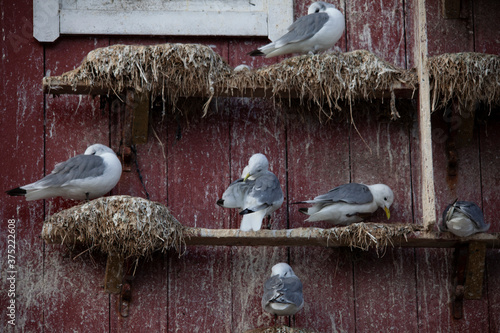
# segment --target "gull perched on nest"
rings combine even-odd
[[[394,195],[392,191],[388,186],[383,184],[367,185],[355,183],[348,183],[337,187],[322,195],[317,196],[312,200],[297,202],[293,204],[309,203],[314,205],[309,208],[300,208],[299,211],[310,216],[306,221],[312,222],[317,221],[327,221],[332,222],[336,225],[348,225],[352,223],[360,222],[376,211],[379,207],[384,209],[388,219],[390,218],[390,213],[389,209],[394,200]]]
[[[83,155],[78,155],[56,165],[51,173],[43,178],[33,183],[15,188],[6,192],[8,194],[12,196],[25,196],[27,201],[50,198],[60,196],[64,198],[77,200],[92,199],[102,196],[115,187],[121,177],[122,167],[120,162],[113,150],[106,146],[101,144],[95,144],[88,147]]]
[[[288,28],[288,32],[276,41],[261,47],[249,53],[250,56],[265,56],[267,58],[292,53],[306,53],[315,54],[329,49],[333,47],[341,37],[345,28],[345,20],[343,14],[332,4],[320,1],[312,4],[308,10],[308,15],[299,18]]]
[[[485,222],[483,214],[480,208],[475,203],[467,201],[455,201],[455,202],[447,206],[443,213],[443,217],[438,229],[443,232],[448,231],[460,237],[466,237],[479,232],[484,232],[488,230],[491,224]]]
[[[243,231],[253,230],[256,231],[260,230],[264,217],[268,216],[282,205],[284,198],[283,193],[278,178],[273,173],[268,170],[269,164],[267,158],[262,154],[258,153],[253,155],[249,160],[248,164],[245,168],[242,177],[231,183],[222,196],[217,202],[219,206],[227,208],[238,208],[240,212],[243,216],[240,228]]]
[[[285,263],[278,263],[272,267],[271,277],[267,279],[264,285],[264,291],[261,304],[264,310],[272,314],[282,316],[293,315],[299,311],[304,305],[302,289],[302,284],[299,278],[294,273],[291,267]]]

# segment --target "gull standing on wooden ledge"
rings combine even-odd
[[[269,166],[269,162],[263,154],[257,153],[250,158],[248,164],[245,168],[242,177],[230,184],[222,196],[217,202],[219,206],[227,208],[238,208],[240,212],[243,216],[240,228],[243,231],[247,231],[252,230],[256,231],[260,230],[263,219],[279,208],[285,199],[278,179],[273,173],[268,170]]]
[[[332,222],[336,225],[348,225],[352,223],[361,222],[376,211],[380,207],[384,210],[388,219],[390,218],[390,213],[389,209],[394,200],[394,196],[393,192],[387,185],[383,184],[367,185],[356,183],[348,183],[337,187],[322,195],[320,195],[311,200],[296,202],[293,204],[298,204],[309,203],[314,205],[309,208],[300,208],[299,211],[310,216],[306,221],[312,222],[317,221],[327,221]]]
[[[443,213],[441,224],[439,224],[439,230],[443,232],[448,231],[460,237],[466,237],[479,232],[484,232],[488,230],[491,224],[485,222],[483,214],[480,208],[475,203],[467,201],[455,201],[455,202],[447,206]]]
[[[315,54],[329,49],[333,47],[341,37],[345,28],[345,20],[343,14],[332,4],[320,1],[312,4],[308,10],[308,15],[299,18],[288,28],[288,32],[276,41],[261,47],[249,53],[250,56],[265,56],[267,58],[292,53],[304,53]]]
[[[261,304],[264,310],[272,314],[282,316],[293,315],[303,308],[304,304],[302,286],[300,279],[295,275],[291,267],[285,263],[278,263],[272,267],[271,277],[267,279],[264,285],[264,291]]]
[[[114,188],[121,176],[122,170],[122,166],[114,151],[105,145],[99,144],[95,144],[88,147],[83,155],[78,155],[56,165],[51,173],[45,177],[33,183],[15,188],[6,192],[8,194],[12,196],[25,196],[27,201],[50,198],[59,196],[64,198],[78,200],[87,200],[96,198],[104,195]]]

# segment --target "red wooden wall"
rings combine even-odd
[[[132,301],[128,318],[117,315],[116,296],[104,294],[102,287],[106,257],[97,253],[79,255],[57,246],[45,245],[39,238],[44,217],[76,203],[60,199],[32,202],[3,195],[0,207],[0,255],[2,268],[0,302],[0,330],[15,330],[8,322],[7,239],[7,220],[16,219],[16,331],[45,332],[238,332],[272,323],[272,317],[261,310],[260,301],[263,283],[275,262],[288,261],[304,284],[305,308],[290,320],[282,317],[278,322],[323,332],[418,332],[500,332],[500,251],[489,249],[483,299],[464,302],[464,319],[454,320],[450,313],[453,265],[451,249],[389,249],[381,258],[373,251],[303,247],[188,247],[185,254],[155,254],[152,261],[141,261],[132,283]],[[377,117],[366,106],[355,108],[355,121],[361,136],[343,119],[320,123],[314,114],[303,116],[285,112],[268,100],[256,99],[220,98],[213,102],[208,116],[202,119],[198,114],[176,117],[154,112],[147,144],[138,146],[138,163],[151,199],[166,204],[184,225],[211,228],[239,228],[239,216],[214,204],[229,183],[238,176],[251,154],[260,151],[269,157],[272,171],[278,175],[286,195],[285,204],[273,216],[272,229],[304,227],[304,218],[290,202],[312,197],[347,181],[390,184],[396,195],[391,221],[420,223],[418,131],[416,124]],[[32,36],[32,3],[26,0],[13,2],[1,1],[1,75],[0,116],[2,151],[0,180],[4,190],[34,181],[52,170],[56,162],[83,152],[88,145],[98,142],[118,148],[120,112],[113,107],[100,110],[98,101],[86,96],[43,96],[40,85],[44,75],[58,75],[77,66],[90,49],[119,43],[144,44],[171,42],[191,42],[211,45],[232,67],[243,63],[256,67],[282,60],[247,57],[246,53],[267,42],[263,38],[125,37],[61,37],[53,44],[40,44]],[[438,215],[455,197],[480,203],[493,232],[499,232],[500,174],[498,165],[500,134],[495,130],[500,124],[498,112],[494,112],[485,123],[477,124],[470,140],[457,144],[458,176],[452,184],[447,179],[447,144],[458,135],[460,118],[445,118],[440,110],[433,115],[433,147]],[[347,0],[339,4],[347,19],[346,33],[338,45],[344,50],[367,49],[398,66],[413,67],[413,2],[400,0]],[[440,0],[427,0],[430,56],[447,52],[472,51],[500,54],[500,4],[495,0],[462,1],[462,19],[443,20]],[[124,173],[113,194],[145,195],[134,168]],[[296,16],[304,15],[310,2],[296,1]],[[410,105],[399,112],[412,115],[414,108]]]

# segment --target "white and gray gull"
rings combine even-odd
[[[443,213],[442,220],[439,226],[439,230],[443,232],[448,231],[460,237],[466,237],[479,232],[484,232],[488,230],[491,224],[485,222],[483,214],[480,208],[475,203],[467,201],[455,201],[455,202],[447,206]]]
[[[308,203],[314,205],[309,208],[300,208],[299,211],[310,216],[306,221],[312,222],[317,221],[327,221],[332,222],[336,225],[348,225],[352,223],[361,222],[376,211],[379,207],[385,210],[388,220],[390,217],[390,213],[389,209],[394,200],[394,196],[393,192],[387,185],[383,184],[367,185],[356,183],[347,183],[339,186],[322,195],[320,195],[311,200],[296,202],[293,204],[299,204]]]
[[[303,287],[301,281],[295,274],[290,266],[285,263],[278,263],[272,267],[271,277],[267,279],[264,285],[264,291],[261,303],[264,310],[272,314],[281,316],[294,315],[304,306],[303,291],[302,292]]]
[[[341,37],[345,28],[345,20],[343,14],[332,4],[320,1],[312,3],[308,10],[308,15],[300,17],[288,28],[288,32],[277,40],[261,47],[249,53],[250,56],[264,56],[267,58],[291,53],[314,54],[327,50],[333,47]]]
[[[56,164],[53,171],[48,175],[41,179],[33,183],[15,188],[5,192],[11,196],[25,196],[27,201],[50,198],[59,196],[64,198],[78,200],[87,200],[96,198],[104,195],[114,188],[121,176],[122,170],[122,166],[114,151],[105,145],[99,144],[93,144],[87,148],[84,154],[75,156],[63,162]]]
[[[282,205],[284,198],[283,193],[278,178],[273,173],[268,170],[269,166],[269,162],[263,154],[257,153],[250,157],[248,165],[245,168],[242,177],[231,183],[222,196],[217,202],[219,206],[227,208],[237,208],[239,212],[243,216],[240,228],[243,231],[253,230],[255,231],[260,230],[264,217],[268,216]]]

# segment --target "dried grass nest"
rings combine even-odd
[[[71,85],[75,90],[81,83],[107,90],[110,93],[119,93],[126,89],[150,93],[153,97],[162,96],[163,100],[169,100],[175,105],[179,97],[189,97],[198,96],[210,98],[222,92],[232,94],[235,89],[253,91],[262,87],[272,90],[272,97],[287,96],[292,93],[302,101],[311,101],[321,106],[325,103],[340,110],[339,100],[369,99],[375,97],[378,90],[391,90],[394,85],[401,83],[415,87],[417,80],[414,71],[408,71],[394,66],[365,50],[361,50],[345,53],[329,53],[291,57],[277,64],[253,70],[234,71],[221,57],[208,46],[196,44],[177,44],[139,45],[116,45],[96,49],[88,53],[80,66],[59,76],[44,78],[49,87],[56,87],[60,83]]]
[[[77,243],[93,249],[99,250],[105,253],[114,253],[119,254],[125,258],[132,257],[150,256],[154,252],[159,250],[164,251],[172,248],[181,254],[184,245],[185,227],[172,216],[167,207],[159,203],[140,198],[120,195],[100,198],[91,201],[59,212],[49,217],[44,223],[42,231],[42,238],[48,243],[57,243],[71,246]]]
[[[491,108],[492,105],[500,105],[500,56],[496,55],[465,52],[464,53],[444,54],[429,58],[428,64],[430,77],[430,83],[432,98],[432,110],[434,111],[436,108],[446,106],[452,99],[457,101],[459,112],[473,112],[477,103],[484,103]]]
[[[389,245],[394,247],[393,239],[399,239],[402,237],[406,237],[424,229],[424,227],[420,225],[410,224],[384,224],[365,222],[361,222],[338,228],[325,229],[321,232],[329,239],[332,238],[352,248],[358,248],[366,251],[371,247],[375,248],[378,254],[380,250],[384,251]]]

